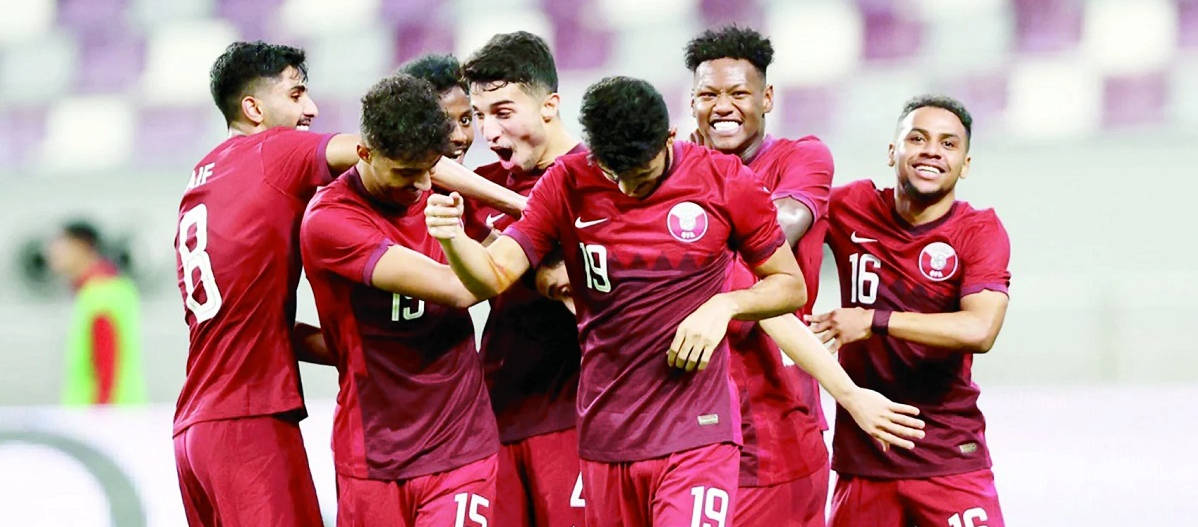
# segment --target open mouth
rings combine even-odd
[[[298,121],[295,127],[298,130],[304,131],[308,131],[310,127],[311,123],[311,119],[304,119],[299,121]]]
[[[742,123],[734,120],[713,120],[710,124],[712,135],[723,136],[733,135],[739,131]]]
[[[937,178],[945,172],[944,168],[936,165],[922,163],[914,165],[915,172],[920,175],[928,179],[933,179]]]
[[[491,149],[502,161],[507,162],[511,161],[512,155],[513,157],[514,150],[510,148],[500,147],[491,147]]]

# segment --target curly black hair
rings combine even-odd
[[[398,74],[383,79],[376,83],[362,99],[361,134],[367,145],[390,160],[411,161],[426,159],[435,153],[442,154],[450,150],[451,121],[440,106],[438,96],[431,84],[426,81],[407,74]]]
[[[958,118],[965,129],[966,135],[966,148],[971,143],[972,116],[966,108],[963,103],[949,96],[926,94],[914,97],[906,102],[898,118],[898,123],[904,120],[909,114],[917,109],[925,107],[933,107],[943,109],[952,113]]]
[[[480,49],[471,56],[463,66],[463,73],[468,83],[485,85],[514,83],[551,93],[558,91],[558,78],[555,62],[548,45],[540,36],[524,31],[519,31],[511,33],[496,34]]]
[[[632,169],[643,167],[663,149],[669,136],[669,116],[667,107],[662,97],[651,84],[643,80],[620,76],[605,78],[587,88],[583,98],[579,119],[584,129],[585,141],[594,156],[603,166],[617,174],[623,174]]]
[[[307,80],[307,69],[305,53],[302,49],[284,45],[269,44],[261,41],[253,42],[235,42],[229,45],[214,63],[210,71],[210,91],[216,105],[220,110],[227,124],[232,123],[240,114],[241,99],[253,89],[255,83],[263,79],[279,77],[288,66],[296,68],[300,73],[303,79]]]
[[[469,88],[462,74],[462,69],[458,60],[452,55],[427,54],[402,65],[398,72],[405,73],[429,82],[437,93],[444,93],[455,87],[459,87],[468,94]]]
[[[754,30],[733,25],[729,25],[715,30],[707,30],[687,43],[685,50],[686,67],[693,73],[702,62],[723,58],[743,59],[752,64],[764,78],[768,67],[772,63],[774,50],[770,40]]]

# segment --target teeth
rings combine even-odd
[[[739,127],[738,123],[730,121],[720,121],[714,122],[711,126],[715,131],[720,132],[731,132],[735,130]]]
[[[937,175],[941,173],[938,168],[924,165],[916,166],[916,170],[925,173]]]
[[[298,125],[297,124],[296,129],[302,131],[308,131],[309,129],[309,125]]]

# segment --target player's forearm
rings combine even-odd
[[[807,296],[804,283],[801,277],[786,273],[779,273],[764,277],[749,288],[726,292],[719,295],[730,304],[732,318],[739,320],[760,320],[788,313],[792,313],[805,304]]]
[[[523,196],[476,174],[458,163],[447,158],[441,158],[432,177],[432,182],[438,186],[450,190],[456,191],[467,197],[484,202],[502,211],[515,217],[521,216],[528,200]]]
[[[326,345],[321,330],[317,327],[302,323],[296,323],[292,333],[293,349],[297,360],[314,364],[327,365],[336,365],[336,359]]]
[[[990,350],[997,336],[998,329],[982,316],[968,311],[961,311],[950,313],[933,313],[891,312],[885,331],[892,337],[931,346],[971,353],[984,353]],[[877,334],[879,330],[876,323],[872,333]]]
[[[761,320],[758,324],[775,342],[783,352],[801,368],[818,381],[836,400],[841,401],[850,395],[857,387],[834,357],[805,324],[792,314]]]
[[[464,232],[450,240],[440,240],[443,249],[451,269],[468,291],[480,299],[492,298],[506,289],[519,278],[519,273],[512,277],[513,272],[507,270],[493,259],[487,248],[466,236]]]
[[[325,155],[326,161],[333,176],[335,177],[356,164],[358,160],[357,147],[360,142],[360,136],[357,134],[337,134],[331,138],[326,147]]]

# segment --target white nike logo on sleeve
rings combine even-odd
[[[500,213],[501,214],[492,215],[488,214],[485,220],[486,226],[493,228],[495,223],[506,214]]]
[[[584,221],[579,216],[575,222],[575,228],[581,229],[593,226],[605,222],[610,218],[601,218],[596,220]]]

